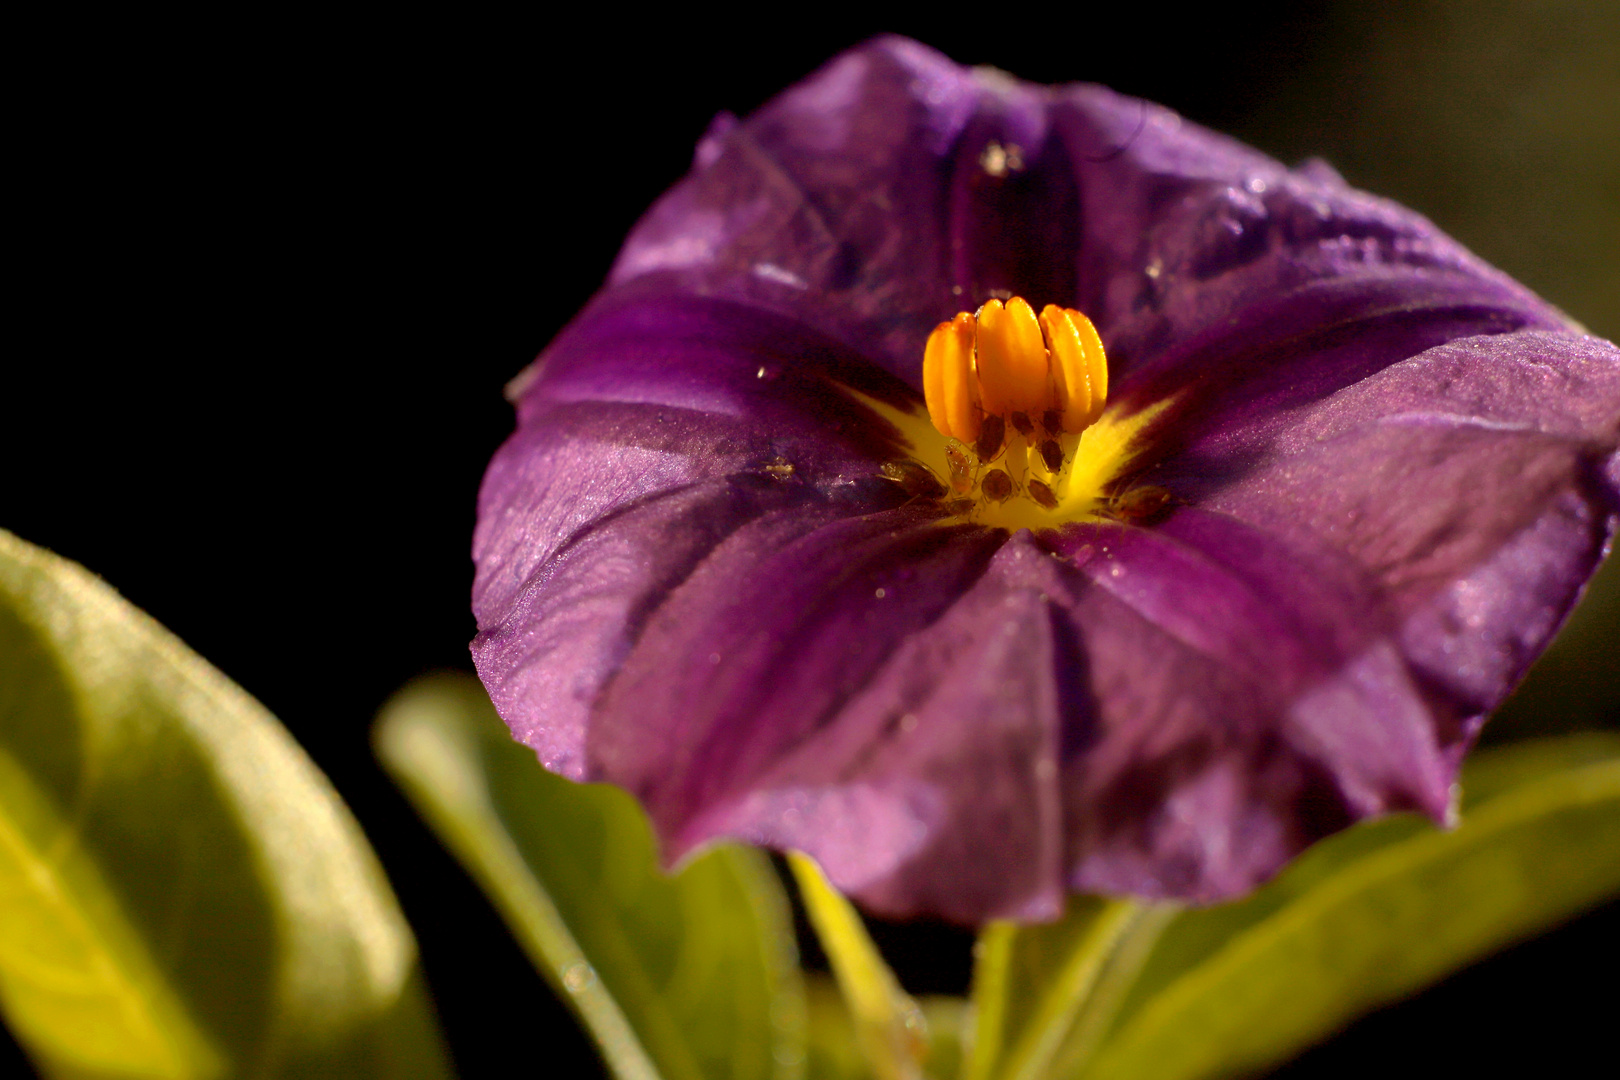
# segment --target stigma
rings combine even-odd
[[[1005,302],[990,300],[975,313],[963,312],[937,326],[926,342],[923,366],[924,397],[929,419],[945,441],[946,471],[951,492],[988,510],[1023,500],[1049,513],[1068,501],[1070,472],[1083,433],[1097,423],[1107,403],[1108,373],[1103,345],[1091,321],[1079,311],[1048,305],[1038,314],[1019,296]]]

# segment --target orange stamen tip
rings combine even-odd
[[[1106,360],[1102,344],[1093,324],[1081,312],[1049,305],[1041,312],[1041,326],[1047,341],[1051,359],[1053,409],[1060,417],[1063,430],[1072,433],[1082,431],[1097,420],[1106,401],[1107,385]]]
[[[942,434],[971,445],[978,442],[986,417],[995,417],[1031,438],[1036,421],[1052,434],[1080,432],[1098,420],[1107,398],[1107,365],[1102,343],[1091,321],[1079,311],[1048,304],[1038,315],[1021,296],[1005,301],[990,299],[975,313],[962,312],[935,327],[926,344],[923,367],[924,395],[931,421]]]
[[[946,436],[970,443],[977,439],[982,419],[979,384],[973,369],[975,321],[971,313],[960,313],[952,321],[940,323],[930,335],[925,348],[923,371],[925,399],[930,417],[936,429]]]
[[[1045,407],[1048,376],[1048,358],[1039,323],[1029,304],[1019,297],[1013,297],[1005,305],[993,300],[980,309],[977,319],[976,354],[978,375],[986,411],[1010,419],[1014,412],[1038,412]]]

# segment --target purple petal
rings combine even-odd
[[[1165,462],[1161,476],[1189,497],[1298,544],[1331,545],[1364,566],[1401,622],[1401,646],[1435,691],[1446,691],[1435,707],[1475,719],[1499,702],[1557,628],[1603,553],[1614,528],[1614,483],[1602,475],[1620,428],[1620,355],[1611,344],[1565,334],[1529,333],[1463,339],[1422,352],[1292,414],[1262,439],[1238,436],[1242,462],[1215,449]]]
[[[829,510],[765,516],[737,531],[666,598],[599,703],[589,745],[593,773],[624,785],[639,795],[677,854],[704,837],[687,835],[688,822],[716,801],[748,787],[775,759],[831,722],[876,673],[900,641],[934,623],[979,575],[1003,538],[989,529],[931,527],[906,510],[844,518]],[[648,716],[668,719],[649,725]]]
[[[1243,893],[1313,841],[1361,817],[1405,808],[1446,819],[1457,766],[1482,722],[1557,629],[1612,539],[1620,505],[1620,350],[1573,332],[1560,315],[1405,209],[1352,190],[1319,163],[1294,171],[1159,108],[1094,87],[1034,88],[999,73],[961,69],[914,43],[886,37],[846,54],[748,119],[720,118],[698,148],[695,172],[658,202],[628,240],[605,290],[516,383],[519,428],[493,461],[480,496],[473,656],[503,718],[555,771],[625,785],[647,806],[671,861],[717,835],[806,850],[873,909],[972,921],[1053,916],[1069,888],[1212,900]],[[1158,407],[1124,486],[1150,482],[1172,493],[1169,513],[1134,525],[1093,520],[1035,536],[948,523],[941,501],[879,472],[908,451],[900,432],[852,395],[915,411],[923,339],[937,321],[1006,291],[1087,310],[1108,345],[1116,408]]]
[[[1171,111],[1094,86],[1035,87],[987,69],[962,69],[913,41],[886,37],[846,53],[742,123],[724,124],[702,144],[701,168],[664,196],[630,235],[610,278],[610,286],[725,297],[783,313],[849,345],[918,387],[921,341],[936,322],[1005,293],[1081,308],[1096,321],[1119,374],[1144,363],[1166,347],[1225,326],[1232,315],[1320,280],[1394,284],[1462,279],[1502,309],[1547,326],[1561,325],[1550,309],[1410,211],[1351,189],[1320,162],[1292,172],[1245,146],[1186,122]],[[1004,154],[998,170],[986,153],[997,147]]]
[[[883,644],[888,657],[837,715],[780,755],[746,787],[730,793],[689,825],[684,837],[689,844],[715,835],[738,835],[763,844],[806,850],[818,858],[837,882],[877,910],[901,915],[923,910],[968,923],[992,916],[1052,918],[1061,912],[1064,890],[1062,801],[1057,772],[1067,703],[1053,673],[1065,658],[1048,590],[1057,581],[1050,557],[1035,550],[1026,534],[998,551],[983,574],[937,622]]]
[[[493,460],[481,491],[473,598],[480,631],[472,651],[497,707],[549,767],[580,780],[588,776],[585,739],[592,709],[665,597],[732,535],[767,517],[821,523],[886,511],[906,501],[907,492],[877,474],[880,464],[897,456],[897,433],[838,387],[850,387],[879,400],[907,400],[910,390],[824,339],[767,314],[722,301],[690,300],[603,305],[547,354],[543,377],[532,381],[520,405],[521,426]],[[913,513],[907,521],[931,521],[938,512]]]
[[[1065,533],[1059,545],[1086,585],[1073,588],[1072,616],[1086,651],[1094,710],[1068,761],[1065,784],[1074,885],[1092,890],[1214,899],[1246,891],[1308,843],[1353,819],[1401,808],[1445,815],[1452,776],[1424,701],[1389,638],[1390,614],[1359,567],[1332,552],[1299,550],[1229,517],[1187,508],[1153,529],[1089,526]]]

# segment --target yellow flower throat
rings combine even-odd
[[[1038,314],[1020,297],[989,301],[975,313],[964,312],[936,327],[925,344],[923,375],[926,412],[902,410],[859,396],[900,430],[910,450],[909,459],[885,464],[883,474],[898,483],[940,489],[951,518],[1012,530],[1050,528],[1087,519],[1144,517],[1157,511],[1169,497],[1161,488],[1137,487],[1125,492],[1110,490],[1130,463],[1135,437],[1163,404],[1125,416],[1107,407],[1108,371],[1102,342],[1089,319],[1078,311],[1048,305]]]

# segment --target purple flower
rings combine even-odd
[[[961,69],[915,43],[889,37],[846,53],[742,123],[722,116],[698,146],[694,172],[656,204],[629,238],[604,290],[513,386],[519,428],[493,460],[480,495],[473,657],[512,732],[560,774],[624,785],[646,806],[671,861],[722,835],[813,853],[839,885],[877,911],[958,919],[1054,916],[1068,889],[1214,900],[1247,891],[1313,841],[1365,816],[1410,808],[1446,820],[1459,761],[1483,721],[1549,639],[1606,550],[1620,507],[1620,355],[1405,209],[1350,189],[1320,162],[1292,170],[1162,109],[1094,86],[1030,87],[995,71]],[[1013,295],[1086,312],[1106,344],[1111,392],[1093,443],[1065,443],[1063,506],[957,490],[921,399],[923,344],[939,321]]]

